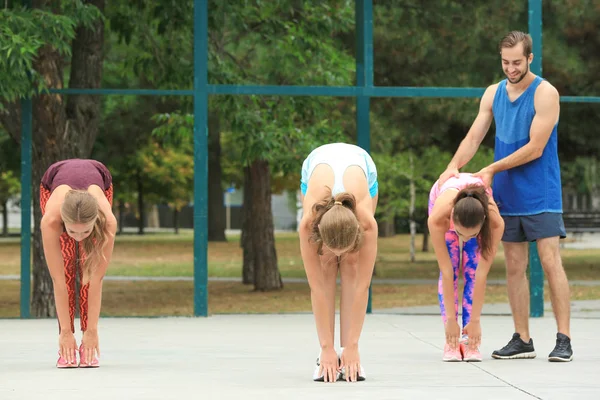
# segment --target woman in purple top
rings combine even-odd
[[[71,159],[58,162],[50,166],[43,176],[40,187],[40,204],[42,213],[41,230],[45,257],[53,283],[53,287],[59,326],[59,358],[56,365],[60,368],[81,367],[99,367],[98,322],[101,304],[102,281],[112,255],[117,222],[112,210],[113,188],[111,174],[103,164],[95,160]],[[80,275],[81,287],[79,291],[81,328],[83,335],[81,345],[78,349],[74,335],[75,297],[76,272]],[[79,363],[77,363],[77,353],[79,353]]]
[[[430,191],[428,226],[430,230],[432,242],[439,265],[440,273],[438,284],[438,295],[446,336],[443,361],[481,361],[482,357],[478,348],[481,340],[480,316],[483,305],[486,280],[504,229],[504,224],[493,198],[491,189],[485,187],[481,179],[466,172],[447,180],[441,185],[436,181]],[[464,288],[462,302],[462,339],[457,319],[458,315],[458,275],[462,265],[464,277]]]

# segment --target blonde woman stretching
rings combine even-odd
[[[53,287],[59,326],[59,358],[57,362],[57,368],[88,367],[98,367],[99,346],[98,333],[98,323],[101,305],[102,281],[112,255],[117,224],[116,219],[112,212],[113,187],[111,174],[103,164],[93,160],[71,159],[58,162],[50,166],[42,178],[40,189],[40,204],[42,213],[41,230],[45,257],[53,283]],[[81,329],[83,333],[82,342],[78,349],[74,334],[76,269],[79,274],[81,285],[79,292]]]
[[[377,251],[377,224],[374,217],[378,196],[377,170],[374,163],[368,153],[358,146],[342,143],[334,143],[322,146],[312,151],[303,163],[301,183],[303,198],[303,216],[300,227],[301,254],[311,291],[312,306],[321,349],[313,376],[314,381],[334,382],[338,380],[361,381],[365,379],[365,374],[360,362],[358,343],[366,313],[369,289]],[[338,269],[341,277],[340,334],[341,351],[338,355],[334,347],[335,306],[336,284]]]

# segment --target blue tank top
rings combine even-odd
[[[551,135],[541,157],[528,163],[496,174],[493,180],[493,192],[501,214],[505,216],[526,215],[532,215],[545,212],[562,213],[562,192],[559,160],[557,150],[557,123],[553,128]],[[513,101],[509,99],[506,88],[506,79],[499,83],[493,102],[493,112],[496,128],[494,162],[510,155],[525,145],[529,142],[531,124],[535,115],[534,100],[535,91],[543,79],[537,76],[519,98]]]

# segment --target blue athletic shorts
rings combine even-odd
[[[503,216],[505,228],[502,241],[507,242],[531,242],[540,239],[558,236],[562,239],[566,238],[566,233],[562,213],[556,213],[547,212],[534,215],[514,216]]]

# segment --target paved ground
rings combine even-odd
[[[59,370],[54,368],[57,328],[55,320],[0,320],[0,400],[59,399],[179,399],[183,398],[214,399],[362,399],[367,398],[378,399],[596,399],[600,398],[600,381],[597,370],[600,363],[600,320],[584,313],[589,304],[575,307],[572,330],[575,359],[570,363],[549,363],[546,358],[555,343],[555,324],[551,315],[531,320],[531,329],[538,355],[537,359],[503,361],[490,359],[491,352],[506,343],[512,334],[511,317],[493,314],[494,306],[503,313],[507,305],[486,306],[486,316],[482,319],[484,335],[482,363],[445,363],[441,361],[443,334],[439,315],[402,315],[415,310],[383,310],[367,316],[361,342],[361,356],[367,375],[366,382],[325,384],[312,382],[311,375],[317,353],[317,342],[312,314],[274,315],[223,315],[206,318],[102,319],[101,326],[102,366],[98,369]]]
[[[367,382],[349,384],[344,382],[332,384],[315,383],[310,380],[318,348],[312,314],[270,315],[222,315],[205,318],[114,318],[101,320],[102,366],[98,369],[57,370],[54,366],[56,356],[57,326],[55,320],[0,320],[0,400],[64,399],[91,400],[97,399],[154,400],[190,398],[209,399],[365,399],[473,399],[574,399],[579,400],[600,399],[600,381],[597,370],[600,365],[600,301],[572,302],[572,333],[575,358],[571,363],[549,363],[546,358],[554,345],[556,328],[549,303],[544,318],[531,319],[531,330],[538,356],[535,360],[491,360],[490,353],[505,344],[513,333],[508,304],[485,304],[483,321],[483,363],[445,363],[441,361],[443,334],[438,306],[377,310],[367,317],[361,341],[361,358],[367,374]],[[564,247],[600,248],[600,235],[588,235],[576,244]]]
[[[598,319],[600,324],[600,300],[588,300],[584,301],[571,301],[571,315],[573,318],[594,319]],[[421,315],[431,315],[439,316],[440,312],[438,304],[437,305],[422,306],[394,308],[375,310],[376,313],[381,314]],[[488,316],[511,316],[511,311],[509,305],[502,303],[497,304],[485,304],[483,313]],[[544,302],[544,317],[553,318],[552,308],[550,302]]]

